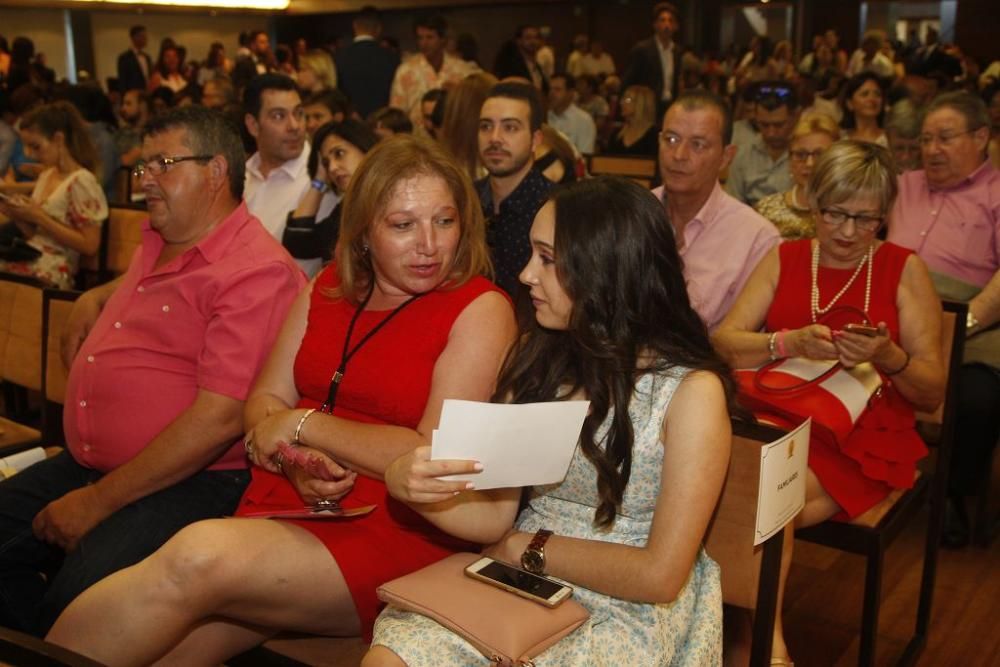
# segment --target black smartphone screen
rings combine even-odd
[[[479,574],[499,582],[526,592],[543,599],[549,599],[564,587],[561,584],[506,565],[497,561],[493,561],[478,571]]]

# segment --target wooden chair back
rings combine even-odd
[[[41,344],[42,312],[42,284],[35,279],[11,274],[0,274],[0,376],[4,380],[32,390],[41,390],[42,348]]]
[[[149,216],[145,210],[133,208],[114,207],[110,211],[108,223],[108,237],[106,261],[104,269],[111,278],[119,276],[126,271],[135,252],[141,244],[142,234],[142,222]]]
[[[43,294],[43,338],[45,342],[42,361],[44,370],[42,392],[44,396],[42,411],[42,439],[49,446],[65,443],[65,437],[62,425],[62,406],[65,401],[66,386],[69,372],[62,360],[61,349],[61,337],[75,301],[80,296],[80,292],[46,289]]]
[[[753,643],[751,650],[751,665],[769,665],[771,642],[777,597],[783,532],[779,531],[762,545],[754,546],[760,478],[761,449],[784,434],[781,430],[761,425],[734,422],[730,463],[723,491],[705,539],[707,554],[720,565],[723,600],[726,604],[754,611]]]
[[[656,160],[649,158],[627,156],[595,155],[590,158],[589,173],[595,176],[600,175],[615,175],[627,177],[648,188],[656,175]]]

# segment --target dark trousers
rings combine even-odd
[[[0,484],[0,625],[43,636],[68,604],[87,588],[108,575],[138,562],[154,552],[183,527],[198,520],[223,516],[233,512],[249,480],[248,471],[205,471],[126,506],[106,519],[81,539],[75,549],[67,554],[59,548],[36,539],[32,531],[33,518],[51,502],[100,478],[101,473],[78,464],[66,451],[36,464]]]
[[[973,495],[978,493],[985,474],[990,474],[992,453],[1000,435],[1000,371],[982,364],[963,365],[959,377],[957,416],[954,451],[949,482],[949,492],[955,496]]]

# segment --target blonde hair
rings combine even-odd
[[[469,75],[456,87],[449,92],[446,98],[442,127],[439,133],[440,142],[466,170],[474,180],[477,176],[479,166],[478,127],[482,107],[492,88],[498,81],[495,76],[487,72],[478,72]]]
[[[654,91],[647,86],[639,85],[631,85],[625,91],[623,96],[629,96],[633,98],[634,111],[632,124],[638,127],[656,124],[656,103]]]
[[[841,203],[859,195],[874,195],[879,201],[881,214],[887,214],[894,203],[898,190],[895,166],[889,150],[874,143],[852,140],[842,140],[835,143],[823,153],[815,167],[808,186],[809,205],[815,210]]]
[[[811,112],[813,113],[804,114],[794,127],[791,137],[791,143],[806,136],[817,133],[827,134],[834,142],[840,140],[840,129],[836,121],[826,114],[819,112]]]
[[[314,49],[299,57],[299,69],[310,69],[321,83],[323,88],[335,88],[337,83],[336,70],[332,59],[327,51],[320,49]]]
[[[366,155],[351,179],[343,201],[340,232],[336,255],[340,286],[330,294],[357,303],[373,283],[374,271],[367,245],[367,238],[374,223],[384,212],[385,206],[401,182],[419,176],[439,177],[445,181],[456,203],[461,233],[448,279],[452,286],[460,286],[476,275],[492,276],[492,269],[485,240],[485,223],[480,204],[469,176],[439,145],[429,139],[400,133],[383,140]]]

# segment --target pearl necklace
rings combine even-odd
[[[818,241],[812,248],[811,277],[811,309],[812,323],[816,322],[819,315],[824,315],[831,310],[836,303],[850,287],[860,274],[863,267],[867,264],[868,268],[867,272],[864,302],[864,313],[867,315],[869,309],[871,289],[873,254],[873,248],[874,244],[870,245],[865,255],[860,261],[851,277],[836,295],[830,301],[825,307],[820,307],[820,297],[818,285],[819,256],[820,254]]]

